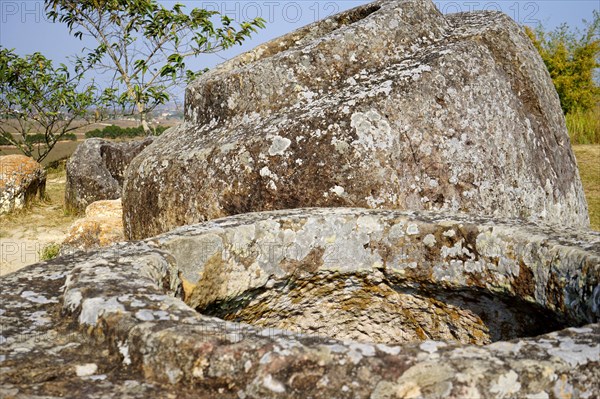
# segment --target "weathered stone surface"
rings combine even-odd
[[[152,142],[153,138],[149,137],[143,140],[124,142],[117,142],[96,138],[85,140],[75,151],[67,163],[67,184],[65,192],[65,205],[71,212],[83,213],[88,205],[98,200],[113,200],[121,197],[125,170],[133,158]]]
[[[86,209],[84,218],[76,220],[69,229],[67,236],[63,242],[61,248],[61,253],[67,253],[79,250],[89,250],[108,246],[115,243],[125,241],[123,231],[121,198],[116,200],[106,200],[93,202]]]
[[[0,280],[1,363],[0,384],[4,396],[28,397],[34,395],[104,397],[115,395],[139,398],[169,393],[177,397],[265,398],[270,397],[354,398],[433,397],[560,397],[567,393],[575,397],[597,397],[600,374],[600,234],[566,229],[558,231],[463,215],[335,208],[331,209],[304,209],[242,215],[182,228],[144,242],[121,244],[99,252],[82,253],[29,267]],[[437,299],[467,311],[455,313],[454,324],[468,313],[486,326],[493,344],[479,345],[416,336],[403,343],[362,335],[371,315],[378,317],[378,297],[386,286],[409,297],[419,298],[424,305],[400,317],[407,328],[424,314],[444,313],[449,308],[427,300]],[[315,321],[289,331],[263,326],[261,320],[251,320],[239,310],[257,308],[253,301],[265,301],[259,315],[270,325],[281,315],[279,322],[330,306],[317,290],[337,280],[337,290],[357,299],[353,307],[329,316],[328,323],[335,325],[347,311],[362,317],[363,325],[341,324],[336,336],[358,340],[332,339],[327,326]],[[218,313],[223,317],[248,321],[255,325],[226,321],[209,315]],[[308,296],[322,299],[309,308],[303,300]],[[361,298],[366,286],[370,288],[371,302]],[[201,306],[202,315],[182,301]]]
[[[566,226],[588,226],[587,208],[557,95],[541,58],[519,26],[500,12],[480,12],[443,17],[430,1],[380,1],[309,26],[261,46],[210,71],[187,88],[185,123],[163,135],[137,157],[127,170],[124,188],[124,224],[127,238],[145,238],[183,225],[244,212],[314,206],[356,206],[374,208],[447,210],[544,222]]]
[[[94,252],[81,252],[29,267],[0,279],[0,397],[66,397],[381,398],[422,397],[474,398],[595,397],[600,395],[600,234],[566,227],[586,223],[585,204],[558,108],[546,74],[518,29],[497,13],[441,17],[429,2],[385,1],[347,13],[266,45],[223,66],[189,89],[187,123],[144,151],[129,167],[125,200],[130,236],[146,236],[184,223],[252,210],[317,204],[330,207],[244,214],[186,227],[140,242],[123,243]],[[560,229],[483,216],[443,212],[332,208],[337,204],[376,207],[438,208],[564,223]]]
[[[23,208],[37,197],[41,199],[45,199],[46,172],[42,166],[32,158],[22,155],[9,155],[5,156],[0,156],[0,214],[8,213]]]

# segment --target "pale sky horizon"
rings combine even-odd
[[[239,21],[261,16],[267,23],[266,29],[260,30],[242,45],[216,55],[202,55],[187,64],[193,69],[209,68],[267,41],[333,14],[370,2],[365,0],[321,1],[312,0],[296,1],[219,1],[179,0],[189,10],[195,7],[217,10]],[[18,54],[23,55],[39,51],[56,63],[67,62],[67,57],[81,53],[86,43],[70,36],[66,25],[48,21],[45,16],[43,0],[18,1],[0,0],[0,46],[7,48],[14,48]],[[600,10],[600,0],[570,0],[518,1],[511,0],[497,1],[451,1],[439,0],[434,2],[443,13],[477,10],[497,10],[502,11],[521,24],[532,26],[543,25],[548,31],[566,22],[570,27],[582,29],[584,25],[582,19],[592,20],[593,10]],[[163,0],[165,6],[173,5],[177,1]],[[86,44],[90,47],[95,43],[91,41]]]

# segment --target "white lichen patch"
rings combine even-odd
[[[546,392],[542,391],[541,392],[531,393],[526,395],[525,398],[528,399],[549,399],[549,395]]]
[[[490,231],[486,231],[478,234],[476,241],[478,252],[484,256],[488,257],[497,258],[501,257],[505,252],[506,246],[502,239],[497,236]]]
[[[151,321],[155,319],[153,312],[153,311],[146,309],[141,309],[135,313],[135,317],[139,320],[144,321]]]
[[[427,247],[431,247],[435,246],[436,242],[435,236],[432,234],[428,234],[423,238],[423,242]]]
[[[379,198],[371,196],[369,196],[365,198],[365,199],[370,208],[378,208],[381,204],[385,203],[385,200],[383,198]]]
[[[358,139],[351,144],[362,147],[365,149],[372,150],[385,149],[391,147],[394,141],[394,135],[392,134],[392,130],[387,120],[374,110],[371,110],[365,113],[355,112],[351,117],[351,125],[356,131]]]
[[[566,362],[572,367],[573,367],[591,362],[596,362],[600,361],[600,344],[592,345],[577,344],[570,337],[565,337],[560,341],[559,346],[548,349],[548,353],[561,359]]]
[[[496,397],[501,398],[508,398],[517,396],[521,388],[520,382],[518,382],[519,376],[515,371],[511,370],[505,374],[500,376],[496,382],[492,383],[490,388],[490,392],[496,394]]]
[[[474,259],[473,255],[467,248],[463,246],[465,240],[461,240],[457,242],[451,247],[444,245],[441,249],[441,256],[444,258],[454,258],[461,257],[464,255],[471,256],[472,259]]]
[[[429,353],[433,353],[437,352],[438,348],[442,348],[447,346],[446,342],[434,341],[429,340],[420,344],[419,347],[420,349]]]
[[[500,352],[518,354],[521,349],[522,349],[524,345],[523,341],[519,341],[515,343],[511,342],[503,341],[493,343],[488,346],[491,350]]]
[[[129,353],[129,347],[127,343],[125,342],[119,342],[118,344],[118,348],[119,352],[123,358],[123,364],[128,365],[132,364],[131,363],[131,359]]]
[[[95,374],[98,369],[98,368],[97,364],[93,363],[86,363],[88,364],[79,365],[75,366],[76,375],[80,377],[85,377],[90,376]]]
[[[269,155],[273,156],[278,155],[283,155],[285,151],[290,146],[291,142],[291,140],[287,138],[279,136],[275,136],[271,138],[272,142],[270,147],[268,151]]]
[[[451,229],[446,231],[442,234],[446,237],[454,237],[456,234],[455,230]]]
[[[49,299],[32,291],[26,291],[22,292],[21,297],[27,299],[28,301],[40,304],[55,303],[59,302],[58,301],[57,299]]]
[[[419,234],[419,229],[418,225],[414,223],[410,223],[407,227],[406,232],[407,235],[415,235]]]
[[[50,315],[45,311],[38,311],[31,314],[30,318],[35,326],[41,326],[46,325],[51,323]]]
[[[235,109],[236,105],[236,101],[234,97],[229,97],[227,101],[227,107],[231,110]]]
[[[264,166],[259,172],[259,174],[263,177],[267,177],[271,178],[275,180],[278,180],[278,176],[269,170],[268,166]]]
[[[335,194],[336,195],[340,197],[344,194],[345,191],[344,188],[338,185],[333,186],[335,187],[330,188],[330,192]]]
[[[377,344],[376,346],[378,350],[385,353],[390,355],[394,355],[394,356],[400,353],[402,347],[398,346],[390,346],[383,344]]]
[[[85,299],[82,304],[79,319],[80,324],[96,325],[98,318],[105,314],[125,311],[123,304],[119,303],[117,297],[113,297],[107,300],[103,298],[95,298]]]
[[[79,307],[81,303],[82,297],[82,293],[78,290],[67,290],[64,295],[64,305],[68,310],[73,311]]]
[[[269,390],[276,393],[284,393],[286,390],[284,385],[279,381],[273,378],[271,374],[268,374],[264,377],[263,382],[263,386]]]

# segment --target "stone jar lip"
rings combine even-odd
[[[559,346],[561,337],[581,336],[584,341],[593,336],[596,327],[578,327],[587,323],[598,323],[600,309],[600,234],[590,231],[567,230],[560,232],[539,226],[472,216],[443,213],[333,208],[309,208],[284,211],[263,212],[229,217],[201,224],[183,227],[146,241],[120,244],[105,250],[69,258],[75,263],[67,278],[62,305],[64,313],[89,333],[107,338],[123,355],[123,362],[140,368],[148,378],[161,382],[193,384],[221,379],[210,375],[219,359],[227,358],[227,368],[241,381],[250,381],[268,374],[270,359],[278,358],[278,364],[292,371],[303,367],[299,359],[319,359],[328,364],[343,364],[353,370],[365,368],[382,379],[388,378],[381,364],[394,364],[400,361],[413,366],[424,358],[448,365],[458,356],[465,362],[474,361],[466,352],[479,353],[482,358],[498,356],[498,348],[516,348],[514,342],[498,342],[486,346],[462,345],[447,342],[388,345],[341,341],[234,323],[199,314],[176,296],[182,296],[182,269],[178,265],[180,254],[174,253],[172,243],[177,240],[232,236],[251,229],[275,232],[313,223],[340,226],[344,220],[373,235],[384,227],[402,226],[404,234],[416,236],[415,229],[439,226],[448,231],[456,226],[489,238],[486,249],[491,257],[495,248],[491,243],[511,242],[513,250],[520,249],[524,259],[538,250],[548,255],[552,267],[544,268],[541,259],[526,260],[519,266],[535,268],[534,279],[539,289],[559,284],[552,297],[544,297],[539,291],[531,300],[545,303],[570,318],[573,328],[540,337],[519,339],[528,349],[526,356],[531,359],[546,359],[551,357],[552,345],[545,348],[537,343],[551,338]],[[491,289],[511,290],[510,279],[516,277],[510,267],[496,270],[500,284]],[[558,363],[566,361],[559,356],[554,360]],[[575,364],[587,364],[586,359]],[[321,359],[326,351],[326,360]]]

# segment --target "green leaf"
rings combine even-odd
[[[97,45],[75,59],[75,74],[94,70],[115,76],[110,84],[113,90],[99,97],[103,107],[111,101],[120,107],[144,112],[165,100],[172,89],[188,83],[201,73],[189,70],[186,64],[187,59],[240,44],[260,28],[265,28],[264,20],[257,18],[253,20],[236,22],[233,18],[215,11],[198,8],[188,10],[180,3],[163,2],[159,3],[155,0],[45,0],[47,17],[51,20],[65,24],[73,36],[82,40],[84,34],[97,40]],[[60,79],[46,80],[40,78],[35,86],[35,102],[49,91]],[[74,75],[63,74],[63,80],[69,81]],[[7,79],[17,79],[17,77],[7,75]],[[64,104],[69,104],[76,100],[69,100]]]

